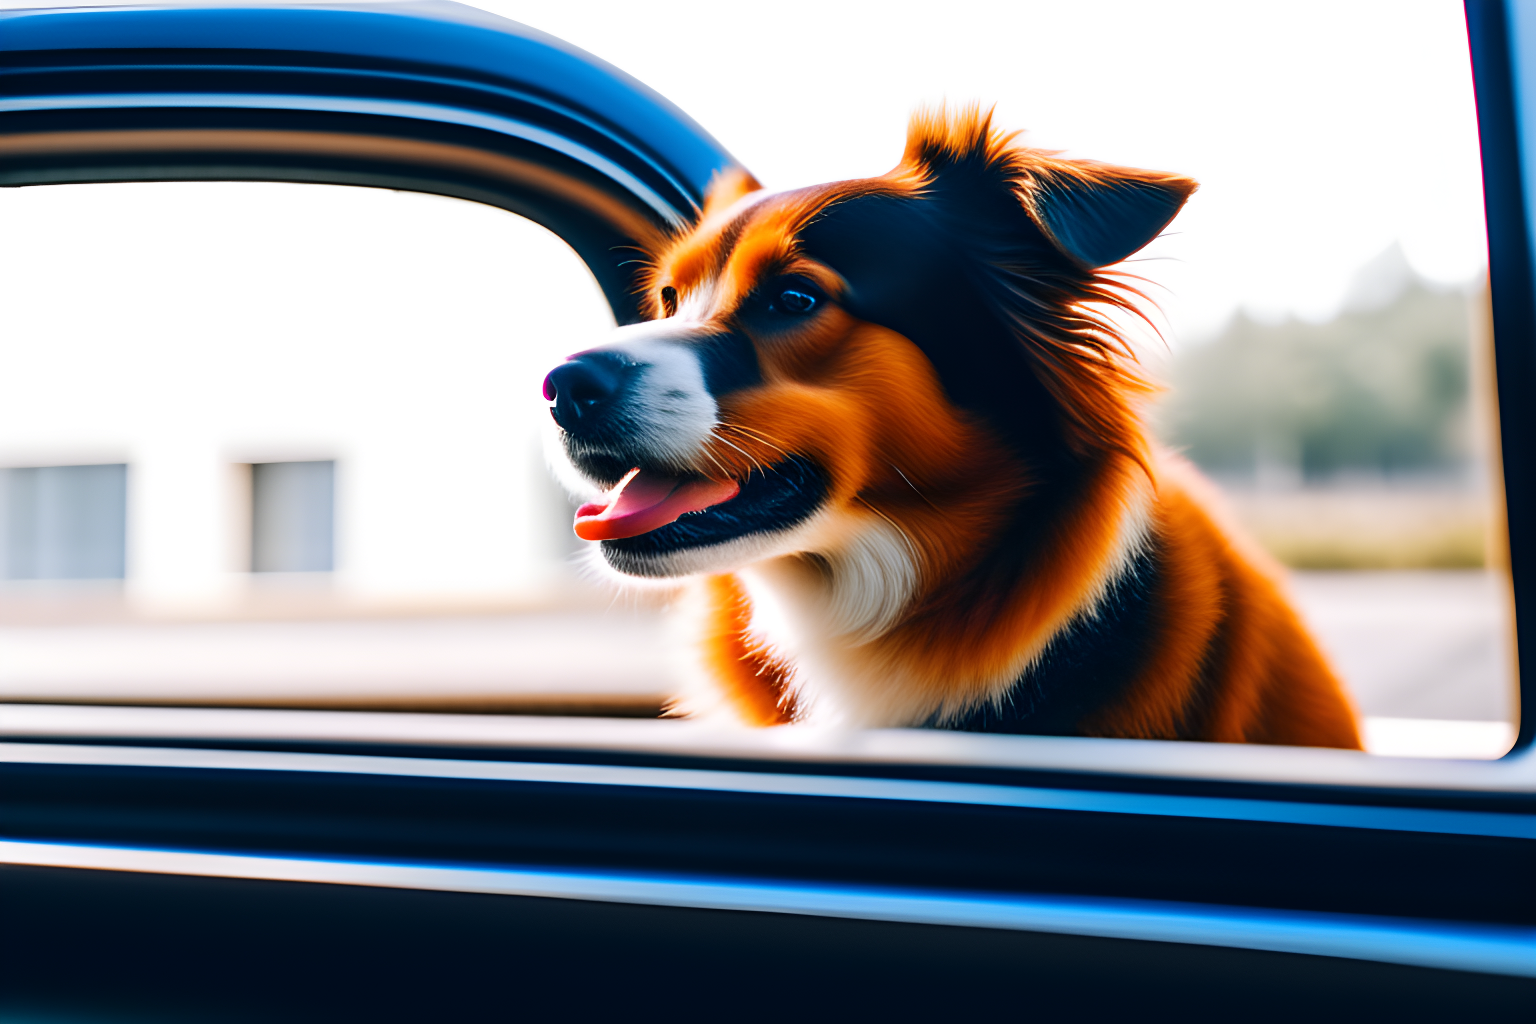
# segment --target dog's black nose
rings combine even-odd
[[[591,352],[574,357],[549,373],[542,384],[544,397],[553,402],[551,413],[557,424],[570,433],[580,433],[594,429],[612,406],[615,398],[622,389],[631,365],[615,354],[604,352]]]

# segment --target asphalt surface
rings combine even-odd
[[[660,704],[675,683],[685,645],[664,614],[616,607],[606,611],[514,615],[281,621],[55,623],[0,625],[0,700],[344,706],[435,706],[490,710],[611,704],[635,714]],[[1501,580],[1492,572],[1296,572],[1291,586],[1304,615],[1347,682],[1364,716],[1510,722],[1515,714],[1508,603]]]
[[[1513,721],[1516,709],[1511,607],[1506,581],[1496,573],[1478,571],[1294,572],[1291,587],[1301,610],[1354,696],[1363,715],[1394,718]]]

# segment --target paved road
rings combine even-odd
[[[1499,575],[1477,571],[1437,571],[1429,572],[1301,572],[1293,575],[1292,588],[1302,611],[1353,692],[1363,715],[1399,718],[1512,721],[1515,713],[1512,632],[1508,593]]]
[[[635,713],[660,703],[676,678],[678,646],[662,616],[618,608],[605,613],[294,622],[116,623],[0,626],[0,700],[128,701],[331,705],[434,705],[470,708],[601,706],[606,703]],[[1292,586],[1303,611],[1350,685],[1365,715],[1395,718],[1511,720],[1514,708],[1508,659],[1508,614],[1497,578],[1480,572],[1297,573]]]
[[[561,613],[496,616],[395,618],[293,622],[131,623],[0,627],[0,699],[253,705],[415,707],[476,710],[595,710],[607,704],[632,713],[658,709],[675,676],[666,622],[655,615],[616,610],[609,613]]]

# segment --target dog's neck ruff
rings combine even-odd
[[[900,619],[918,596],[918,566],[899,557],[908,549],[892,543],[878,527],[860,553],[871,562],[859,567],[874,575],[861,579],[847,558],[828,558],[813,567],[795,556],[758,563],[739,573],[752,603],[751,633],[770,651],[792,667],[788,688],[798,722],[854,728],[941,725],[948,728],[991,728],[987,714],[1002,714],[1021,731],[1069,730],[1072,723],[1056,724],[1078,700],[1064,702],[1058,690],[1077,685],[1081,667],[1106,678],[1116,673],[1091,656],[1094,644],[1138,624],[1157,574],[1154,543],[1149,536],[1150,491],[1140,491],[1122,508],[1117,535],[1080,600],[1022,634],[1001,638],[1011,654],[985,668],[966,662],[967,651],[957,650],[955,660],[934,671],[917,668],[902,653]],[[850,596],[874,583],[881,590],[881,601],[866,600],[862,614],[851,614]],[[1086,681],[1085,699],[1102,687]]]
[[[1078,725],[1089,712],[1113,699],[1133,676],[1152,634],[1153,595],[1161,573],[1156,543],[1149,541],[1088,614],[1079,617],[1053,637],[1046,651],[998,698],[957,716],[929,719],[926,726],[966,731],[1043,735],[1079,735]]]

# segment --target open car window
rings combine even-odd
[[[0,432],[5,502],[0,691],[11,703],[493,712],[657,717],[697,671],[678,594],[616,581],[569,525],[576,503],[551,476],[548,413],[538,382],[568,355],[604,343],[615,320],[589,267],[555,235],[495,207],[412,191],[207,181],[97,184],[6,192],[8,345],[18,390]],[[1148,375],[1167,389],[1150,410],[1158,439],[1214,479],[1240,529],[1289,569],[1290,594],[1360,711],[1366,748],[1394,755],[1497,757],[1513,743],[1518,719],[1473,88],[1456,9],[1430,6],[1394,24],[1395,42],[1368,51],[1369,75],[1334,59],[1351,34],[1372,35],[1380,19],[1363,13],[1307,52],[1318,69],[1307,90],[1280,89],[1273,67],[1209,55],[1202,66],[1228,82],[1227,106],[1268,113],[1242,118],[1174,102],[1177,75],[1153,127],[1115,101],[1141,65],[1107,68],[1092,92],[1068,102],[1045,89],[1059,55],[1011,80],[975,79],[958,64],[909,75],[872,56],[870,68],[922,103],[944,75],[997,90],[998,115],[1031,127],[1030,144],[1184,171],[1202,188],[1170,228],[1126,266],[1145,281],[1147,325],[1125,321]],[[879,171],[899,152],[899,120],[886,140],[829,128],[823,167],[788,145],[761,153],[774,188]],[[724,108],[619,37],[572,22],[567,30],[643,63],[740,134],[756,119]],[[1409,122],[1443,140],[1412,178],[1382,180],[1381,166],[1405,159]],[[1280,139],[1305,157],[1276,203]],[[597,258],[602,274],[655,255]],[[1275,29],[1307,35],[1305,16]],[[1070,37],[1076,15],[1050,30]]]
[[[1,196],[12,247],[3,279],[16,394],[5,410],[3,694],[9,703],[658,716],[691,670],[684,600],[611,581],[570,527],[575,504],[551,474],[541,378],[567,355],[603,343],[614,321],[584,264],[556,236],[504,210],[416,193],[291,183],[108,183],[12,190]],[[1364,714],[1368,748],[1395,754],[1497,757],[1512,743],[1516,718],[1506,551],[1493,449],[1491,341],[1483,276],[1449,284],[1422,278],[1395,243],[1358,272],[1339,308],[1320,321],[1237,312],[1208,335],[1150,352],[1172,382],[1156,412],[1163,435],[1219,481],[1242,526],[1290,566],[1293,594]]]
[[[52,703],[658,714],[666,685],[653,619],[581,577],[569,503],[544,464],[539,383],[550,365],[605,338],[613,317],[581,259],[549,231],[504,210],[420,193],[299,184],[206,182],[79,185],[7,191],[6,221],[17,244],[6,268],[11,348],[23,387],[9,407],[6,507],[7,700]]]
[[[1329,957],[1504,980],[1533,978],[1529,724],[1521,717],[1515,603],[1528,573],[1524,336],[1535,317],[1516,105],[1525,24],[1517,7],[1440,5],[1202,16],[1198,33],[1148,9],[971,11],[942,26],[881,27],[860,73],[827,69],[865,19],[834,12],[814,40],[787,14],[744,59],[778,67],[773,44],[797,53],[804,79],[778,96],[721,88],[736,58],[703,47],[718,23],[692,12],[673,43],[699,56],[686,70],[630,14],[385,3],[16,11],[0,22],[0,184],[0,356],[10,396],[0,409],[0,841],[3,870],[156,877],[496,896],[672,911],[657,948],[692,932],[685,908]],[[1120,317],[1143,370],[1166,389],[1148,410],[1158,442],[1198,466],[1241,531],[1286,573],[1288,593],[1359,710],[1364,750],[799,725],[755,729],[664,715],[697,669],[688,602],[668,587],[616,587],[572,528],[581,501],[552,475],[550,369],[664,308],[645,289],[656,248],[697,219],[711,185],[751,169],[772,190],[885,172],[899,158],[906,110],[963,88],[998,102],[998,123],[1068,155],[1191,175],[1202,189],[1133,263],[1148,318]],[[856,95],[844,115],[806,114],[828,89]],[[1004,75],[1026,35],[1034,63]],[[1093,88],[1061,88],[1089,61]]]

